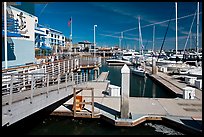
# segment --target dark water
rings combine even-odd
[[[116,127],[105,121],[98,119],[75,119],[64,117],[51,117],[44,120],[37,126],[32,129],[33,130],[28,132],[25,134],[32,135],[166,135],[180,135],[183,133],[178,132],[160,124],[156,122],[151,123],[149,122],[143,123],[137,126],[133,127]],[[154,131],[158,129],[158,132]]]
[[[21,134],[30,135],[183,135],[183,133],[161,123],[161,121],[148,121],[140,124],[134,127],[117,127],[103,120],[99,119],[83,119],[77,118],[58,116],[51,116],[47,115],[43,117],[34,114],[34,118],[25,122],[19,122],[8,128],[2,129],[8,134],[23,135]],[[131,81],[130,88],[131,86],[130,96],[151,97],[162,97],[171,98],[174,96],[169,95],[166,91],[154,83],[151,79],[147,78],[145,85],[144,82],[144,78],[131,75]],[[120,73],[121,67],[112,66],[108,66],[105,64],[101,67],[101,71],[109,71],[108,79],[111,80],[111,84],[115,85],[120,86],[121,79],[121,75]],[[144,85],[146,86],[144,91]]]
[[[171,93],[154,82],[148,77],[147,76],[146,81],[144,77],[141,77],[139,76],[132,74],[130,76],[130,96],[133,97],[143,97],[160,98],[175,98],[176,96]],[[100,72],[107,71],[105,72],[109,71],[108,81],[109,79],[110,81],[110,83],[114,85],[120,86],[121,88],[121,70],[122,66],[108,66],[105,61],[106,60],[102,60],[103,65],[102,66],[100,69]],[[129,68],[131,67],[130,65]]]

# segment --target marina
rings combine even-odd
[[[77,44],[72,44],[72,16],[68,21],[68,27],[70,27],[70,37],[68,38],[60,31],[39,24],[38,17],[17,8],[23,3],[10,3],[4,2],[4,17],[3,34],[2,39],[4,40],[2,65],[2,127],[4,132],[8,134],[10,130],[22,130],[22,134],[35,134],[68,135],[85,134],[90,135],[97,134],[102,135],[111,134],[121,134],[126,135],[133,134],[138,135],[145,134],[156,135],[167,134],[181,135],[185,134],[196,135],[201,135],[203,131],[202,120],[202,48],[198,49],[198,32],[197,34],[196,49],[193,56],[192,51],[184,50],[178,53],[177,44],[177,2],[175,2],[176,16],[176,47],[174,51],[169,53],[162,49],[164,44],[160,47],[160,51],[152,50],[145,51],[142,37],[143,27],[140,26],[140,17],[138,17],[139,43],[139,50],[122,48],[125,42],[126,36],[123,30],[120,34],[119,41],[119,47],[105,48],[96,47],[96,41],[95,36],[97,25],[93,26],[94,34],[94,42],[82,41]],[[199,1],[194,16],[197,15],[197,33],[199,24]],[[15,29],[15,37],[13,30],[12,25],[19,25],[18,29]],[[26,22],[22,22],[23,19],[31,23],[26,26]],[[166,33],[167,33],[171,18],[168,22]],[[22,48],[27,53],[22,55]],[[31,46],[25,48],[26,44]],[[18,17],[22,21],[18,22]],[[7,21],[13,21],[7,24]]]

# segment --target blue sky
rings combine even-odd
[[[122,48],[126,48],[139,49],[139,44],[138,40],[139,36],[138,23],[138,16],[140,16],[140,20],[143,43],[146,49],[151,49],[153,44],[152,45],[153,33],[153,24],[156,23],[155,28],[155,49],[160,49],[167,28],[168,22],[172,12],[172,19],[175,19],[175,2],[50,2],[46,4],[35,4],[35,14],[38,18],[40,24],[47,24],[52,28],[61,31],[68,38],[70,34],[70,27],[68,27],[68,21],[72,16],[72,29],[73,43],[78,43],[79,41],[83,41],[87,40],[93,43],[93,28],[95,24],[97,25],[96,32],[96,42],[97,46],[102,47],[110,47],[114,46],[119,45],[119,40],[120,32],[131,29],[123,34],[124,38],[122,41]],[[193,20],[194,14],[197,9],[197,2],[178,2],[178,24],[178,49],[183,49],[191,26]],[[164,49],[170,49],[175,48],[175,20],[170,22],[170,26],[167,33],[166,40],[164,44]],[[196,24],[197,18],[195,17],[194,23],[192,28],[193,38],[188,41],[187,48],[191,47],[195,47],[196,39],[195,40],[196,32]],[[200,3],[200,10],[199,41],[199,47],[201,47],[202,40],[202,3]]]

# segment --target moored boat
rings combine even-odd
[[[137,76],[145,77],[145,70],[143,68],[139,67],[133,67],[135,68],[131,68],[131,69],[132,74],[139,75]]]

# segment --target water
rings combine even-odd
[[[7,128],[2,129],[6,134],[10,134],[15,133],[15,135],[19,134],[20,135],[24,134],[25,135],[182,135],[185,134],[172,128],[164,125],[159,121],[150,121],[144,122],[136,126],[132,127],[117,127],[103,120],[99,119],[87,119],[77,118],[73,119],[72,117],[54,116],[44,115],[46,116],[40,116],[36,114],[27,120],[24,120],[13,125]],[[144,85],[144,78],[137,76],[132,75],[130,78],[131,79],[130,88],[130,96],[145,97],[162,97],[173,98],[173,96],[169,94],[163,89],[154,83],[151,79],[147,78],[146,83]],[[102,60],[104,65],[100,68],[100,72],[105,71],[109,71],[108,79],[111,80],[111,84],[115,85],[120,86],[121,80],[121,76],[120,71],[122,67],[111,66],[107,66],[104,60]],[[145,85],[145,89],[143,91],[144,87]]]
[[[169,92],[165,89],[160,86],[154,82],[148,77],[147,78],[145,83],[145,77],[136,76],[138,75],[131,74],[130,77],[130,96],[133,97],[143,97],[160,98],[175,98],[176,96]],[[121,70],[122,66],[108,66],[105,61],[106,60],[102,60],[102,64],[103,64],[101,68],[100,67],[100,72],[107,71],[105,72],[109,71],[108,81],[109,79],[110,81],[110,83],[114,85],[120,86],[121,88]],[[129,67],[131,67],[130,65]]]
[[[132,127],[117,127],[103,120],[99,119],[94,119],[70,118],[63,116],[49,116],[45,118],[35,121],[20,122],[20,123],[11,126],[11,127],[2,130],[5,134],[10,135],[10,134],[19,135],[184,135],[184,133],[179,132],[169,127],[162,125],[161,122],[156,121],[148,122],[144,122],[136,126]]]

